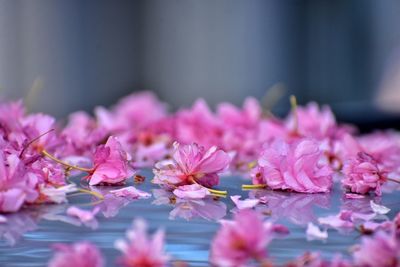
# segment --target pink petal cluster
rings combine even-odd
[[[372,156],[368,154],[363,152],[359,152],[355,157],[349,159],[345,164],[343,168],[344,179],[342,181],[343,186],[348,190],[353,193],[366,194],[370,192],[374,192],[378,195],[381,195],[381,188],[382,184],[386,181],[387,173],[378,166],[378,164]]]
[[[301,139],[301,140],[289,143],[278,141],[274,142],[269,146],[265,148],[258,160],[258,165],[252,175],[254,184],[265,184],[272,189],[287,190],[304,193],[314,193],[329,192],[332,185],[332,176],[333,172],[330,166],[323,161],[323,154],[319,147],[319,143],[310,139]]]
[[[324,106],[320,109],[317,103],[312,102],[303,107],[297,107],[295,112],[291,113],[286,120],[286,126],[291,132],[301,136],[310,138],[314,138],[318,140],[322,140],[328,138],[337,138],[345,133],[349,133],[353,132],[352,127],[348,126],[338,126],[334,115],[331,110],[328,106]]]
[[[68,267],[72,266],[77,267],[101,267],[105,266],[103,258],[100,252],[96,246],[91,243],[87,242],[80,242],[73,244],[69,245],[65,244],[57,244],[53,246],[55,251],[56,251],[52,259],[48,262],[48,267]]]
[[[131,94],[123,98],[113,107],[109,110],[102,107],[96,108],[95,112],[99,125],[107,129],[114,134],[132,130],[132,128],[144,128],[154,122],[156,122],[166,116],[166,105],[160,102],[154,94],[150,92],[140,92]]]
[[[258,266],[268,263],[267,252],[267,247],[273,238],[274,234],[272,225],[268,223],[264,223],[256,212],[248,209],[244,209],[236,213],[233,221],[221,220],[221,227],[216,234],[211,246],[210,257],[210,262],[216,266],[232,267],[249,266],[252,264],[257,262]]]
[[[97,147],[94,156],[94,166],[93,170],[87,177],[90,185],[107,184],[119,184],[123,182],[133,174],[128,163],[128,154],[123,150],[121,145],[118,141],[116,137],[110,136],[107,141],[105,145],[101,145]]]
[[[216,186],[219,182],[219,174],[226,170],[228,167],[230,162],[230,158],[228,154],[214,146],[206,150],[204,147],[200,146],[195,143],[187,145],[180,145],[179,143],[175,142],[173,146],[172,159],[164,161],[158,162],[153,170],[155,175],[154,179],[154,183],[162,185],[166,187],[170,187],[174,188],[185,185],[189,185],[196,183],[208,187]]]
[[[367,153],[373,157],[377,162],[380,168],[385,169],[389,174],[393,174],[394,178],[400,176],[400,133],[390,130],[385,132],[381,131],[374,132],[367,135],[361,136],[357,139],[363,151]]]
[[[220,144],[220,139],[223,133],[223,129],[221,125],[206,103],[203,99],[198,99],[193,105],[190,109],[184,109],[180,110],[176,113],[175,124],[175,133],[176,139],[180,142],[184,144],[189,144],[193,142],[200,144],[205,147],[209,147]]]
[[[340,254],[335,255],[331,261],[325,260],[321,257],[320,253],[316,252],[306,252],[301,256],[294,260],[284,265],[286,267],[355,267],[350,262],[344,259],[343,258]]]
[[[366,237],[362,238],[362,243],[356,250],[353,255],[355,266],[369,267],[379,266],[382,267],[392,267],[400,265],[400,240],[398,236],[394,233],[387,233],[382,231],[378,231],[373,237]]]
[[[87,155],[94,150],[96,146],[100,144],[107,136],[107,132],[105,128],[98,126],[96,120],[86,113],[82,111],[77,112],[73,113],[69,116],[69,121],[68,123],[61,133],[62,138],[65,139],[67,153],[74,155]]]
[[[15,212],[19,210],[24,203],[33,203],[39,195],[36,189],[38,179],[34,174],[26,172],[26,167],[22,161],[14,154],[8,155],[2,151],[0,151],[0,213],[7,212]]]
[[[159,230],[151,237],[148,236],[147,231],[147,226],[145,221],[137,218],[133,223],[133,227],[127,233],[127,240],[116,240],[115,247],[122,252],[122,256],[120,257],[118,262],[121,266],[128,267],[146,266],[151,267],[162,267],[167,266],[168,261],[170,260],[170,256],[164,251],[164,231]]]

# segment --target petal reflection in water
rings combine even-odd
[[[331,199],[331,194],[327,193],[315,194],[308,194],[284,192],[265,190],[253,190],[249,192],[249,198],[261,198],[267,202],[267,205],[258,205],[256,209],[265,214],[270,214],[271,218],[275,221],[279,219],[286,219],[297,225],[307,225],[309,222],[316,221],[316,217],[314,211],[314,207],[317,206],[323,208],[329,208]]]
[[[227,212],[227,208],[226,204],[219,200],[214,199],[212,196],[208,196],[203,199],[192,199],[194,200],[181,199],[175,196],[172,192],[162,189],[153,189],[153,195],[155,199],[152,203],[156,205],[170,205],[174,207],[170,213],[169,219],[182,218],[186,220],[191,220],[197,218],[202,218],[208,220],[220,220],[225,216]]]

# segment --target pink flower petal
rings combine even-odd
[[[365,198],[365,195],[350,193],[346,193],[345,196],[346,199],[360,199]]]
[[[0,223],[6,223],[7,221],[7,217],[0,215]]]
[[[151,194],[144,191],[138,189],[133,186],[129,186],[120,189],[108,191],[112,194],[118,197],[123,197],[132,199],[147,198],[151,197]]]
[[[249,199],[240,200],[241,196],[237,195],[235,195],[230,197],[231,199],[235,204],[238,209],[250,209],[254,207],[261,202],[260,201],[259,199],[253,199],[247,198]]]
[[[370,200],[370,205],[374,213],[381,215],[383,215],[389,213],[391,209],[386,207],[386,206],[381,205],[377,204],[372,200]]]
[[[180,198],[185,199],[202,199],[206,197],[206,196],[210,194],[209,190],[202,186],[197,184],[191,184],[193,185],[188,185],[180,186],[173,191],[173,194]]]
[[[94,210],[90,211],[81,209],[75,206],[72,206],[67,209],[66,213],[70,216],[76,217],[83,222],[87,222],[92,220],[95,219],[95,215],[99,212],[99,208],[97,206]]]
[[[307,240],[312,240],[316,239],[320,240],[324,240],[328,238],[328,234],[326,230],[324,231],[320,230],[319,227],[310,222],[309,222],[306,230]]]

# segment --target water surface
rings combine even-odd
[[[232,218],[234,206],[230,198],[216,200],[212,198],[202,201],[178,202],[171,201],[168,194],[150,183],[151,171],[142,172],[147,178],[144,184],[136,185],[141,190],[154,193],[154,197],[134,201],[112,198],[108,194],[105,201],[97,204],[102,209],[97,218],[99,224],[81,225],[65,216],[65,209],[72,204],[85,208],[92,209],[94,204],[88,204],[97,200],[89,196],[70,196],[70,203],[63,205],[49,205],[33,207],[8,216],[8,222],[0,225],[0,266],[45,266],[52,254],[51,245],[58,242],[69,243],[88,239],[98,246],[106,258],[107,266],[113,266],[119,252],[114,249],[114,240],[124,237],[126,229],[131,225],[133,219],[140,217],[147,220],[151,232],[160,227],[166,230],[166,250],[177,260],[187,261],[191,266],[208,266],[209,247],[212,239],[219,226],[218,220],[222,218]],[[220,187],[228,190],[230,195],[240,195],[247,197],[252,194],[262,194],[268,196],[268,204],[256,207],[266,218],[286,225],[291,233],[284,238],[273,240],[269,247],[269,254],[275,263],[281,264],[300,255],[306,251],[320,251],[325,258],[331,258],[336,252],[349,256],[348,249],[360,239],[358,231],[339,232],[332,229],[328,230],[329,236],[326,241],[307,241],[305,231],[308,221],[316,222],[318,217],[336,214],[341,209],[349,209],[361,212],[370,212],[369,202],[370,198],[360,199],[344,199],[338,184],[330,194],[301,194],[267,191],[240,191],[240,185],[245,182],[238,176],[222,177]],[[392,209],[387,217],[392,218],[399,212],[399,191],[384,193],[382,199],[374,199]],[[105,194],[110,188],[99,188],[95,189]]]

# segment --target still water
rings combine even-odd
[[[8,215],[8,222],[0,225],[0,266],[45,266],[52,255],[51,245],[58,242],[68,243],[85,240],[95,243],[106,257],[107,266],[113,266],[119,252],[114,249],[114,240],[124,237],[126,229],[131,225],[133,219],[139,217],[146,219],[151,232],[160,227],[166,230],[166,248],[175,260],[182,260],[188,262],[190,266],[208,266],[209,247],[212,239],[219,226],[218,220],[222,218],[231,218],[235,207],[229,197],[218,200],[211,198],[199,201],[171,201],[168,194],[149,182],[152,177],[150,170],[141,173],[147,177],[146,182],[135,187],[153,194],[151,198],[132,201],[113,197],[107,194],[108,187],[98,187],[94,190],[100,191],[106,196],[105,201],[98,203],[90,195],[71,196],[69,205],[48,205],[26,209],[16,214]],[[241,183],[249,183],[238,176],[222,177],[220,188],[228,189],[229,195],[240,195],[247,197],[252,194],[267,195],[268,205],[259,204],[256,208],[268,219],[286,225],[291,233],[282,239],[274,239],[269,247],[269,254],[275,264],[282,264],[306,251],[320,251],[325,258],[331,258],[336,252],[349,256],[348,251],[351,246],[359,241],[361,235],[356,231],[339,232],[333,229],[328,230],[329,236],[327,240],[307,241],[305,230],[308,222],[316,222],[318,217],[337,214],[342,208],[367,213],[371,211],[369,205],[370,198],[358,199],[344,199],[338,184],[330,194],[316,194],[310,195],[268,191],[240,191]],[[97,221],[84,225],[66,216],[64,211],[72,204],[89,209],[98,204],[102,211],[97,215]],[[390,193],[384,193],[382,198],[374,200],[392,209],[388,216],[391,220],[400,209],[400,191],[395,191]]]

